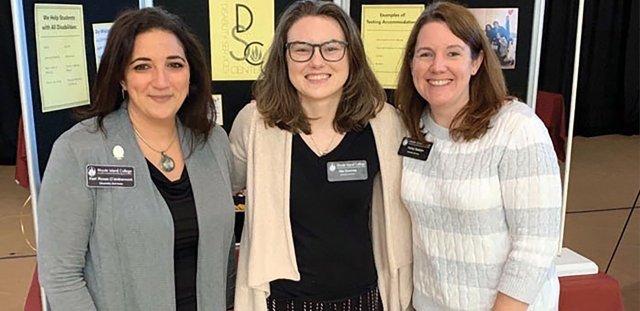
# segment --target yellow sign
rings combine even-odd
[[[401,59],[403,54],[407,39],[415,21],[424,9],[424,5],[362,5],[361,32],[365,50],[370,62],[372,68],[383,87],[389,89],[395,89],[397,82],[397,78],[401,63]]]
[[[255,80],[259,75],[270,44],[272,40],[274,31],[274,1],[254,0],[209,0],[210,33],[211,51],[212,80],[221,81]]]
[[[39,81],[42,103],[42,111],[47,112],[89,104],[89,92],[85,46],[83,12],[83,5],[47,4],[35,4],[34,8],[36,43]]]

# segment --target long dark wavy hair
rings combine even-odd
[[[401,114],[404,123],[413,138],[426,142],[421,130],[420,121],[422,113],[428,108],[429,104],[418,92],[413,83],[411,67],[418,35],[424,25],[431,22],[438,22],[445,23],[454,35],[469,45],[474,61],[482,52],[483,60],[476,74],[471,77],[469,102],[456,114],[451,123],[450,134],[451,138],[456,141],[469,141],[479,138],[485,134],[490,126],[491,118],[497,114],[506,99],[510,99],[499,62],[484,32],[471,12],[463,6],[447,2],[435,2],[427,7],[419,17],[414,25],[407,42],[400,71],[398,84],[395,94],[395,103]]]
[[[110,30],[105,48],[92,89],[92,101],[89,107],[76,110],[76,115],[81,119],[96,117],[98,128],[106,135],[103,123],[104,118],[110,113],[120,108],[124,99],[121,83],[124,79],[127,66],[132,55],[135,41],[139,34],[155,30],[166,31],[176,36],[182,45],[190,70],[190,84],[188,94],[177,114],[178,119],[192,133],[191,152],[195,149],[196,145],[207,140],[214,125],[215,111],[211,96],[211,83],[209,70],[204,54],[202,46],[185,23],[177,16],[159,8],[155,7],[136,10],[128,10],[119,15]]]
[[[374,117],[382,108],[386,100],[386,94],[368,64],[363,45],[358,28],[350,17],[337,5],[332,2],[307,0],[303,0],[292,3],[281,16],[275,31],[274,38],[261,74],[253,86],[253,94],[257,102],[257,108],[264,118],[267,126],[275,126],[294,133],[302,132],[306,134],[311,134],[309,120],[302,108],[296,89],[289,80],[285,46],[287,42],[287,33],[294,23],[305,16],[321,16],[330,18],[336,21],[340,26],[348,43],[347,54],[349,65],[349,76],[343,88],[342,94],[334,121],[334,128],[339,132],[344,132],[352,130],[358,131],[364,128],[370,119]]]

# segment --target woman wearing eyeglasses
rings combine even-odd
[[[261,75],[254,85],[255,101],[244,107],[235,120],[230,136],[235,170],[233,181],[235,189],[247,188],[247,208],[240,249],[235,310],[405,310],[410,308],[412,289],[410,221],[399,196],[401,160],[396,151],[403,137],[401,121],[395,110],[385,102],[385,94],[368,65],[357,27],[346,13],[332,2],[299,1],[292,4],[283,14],[276,29],[273,43]]]

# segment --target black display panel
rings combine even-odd
[[[531,61],[531,48],[532,32],[534,13],[534,1],[530,0],[526,1],[522,0],[462,0],[456,2],[470,8],[518,8],[518,25],[517,23],[518,35],[517,46],[515,58],[515,68],[503,70],[510,94],[519,98],[523,101],[527,99],[530,59]],[[423,4],[426,6],[434,1],[405,0],[401,1],[385,0],[352,0],[350,3],[350,14],[356,23],[361,26],[361,6],[366,5],[385,4],[389,5],[398,4]],[[393,90],[388,89],[387,93],[390,102],[393,101]]]

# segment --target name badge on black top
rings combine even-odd
[[[354,181],[363,180],[367,180],[368,176],[367,165],[367,160],[352,160],[350,161],[339,161],[327,162],[327,178],[329,182]]]
[[[134,171],[134,167],[130,166],[124,166],[102,165],[90,164],[86,166],[86,186],[90,188],[131,188],[135,186]]]
[[[423,160],[423,161],[427,159],[429,155],[433,143],[423,143],[417,140],[407,137],[403,138],[403,139],[397,154],[404,156],[416,159]]]

